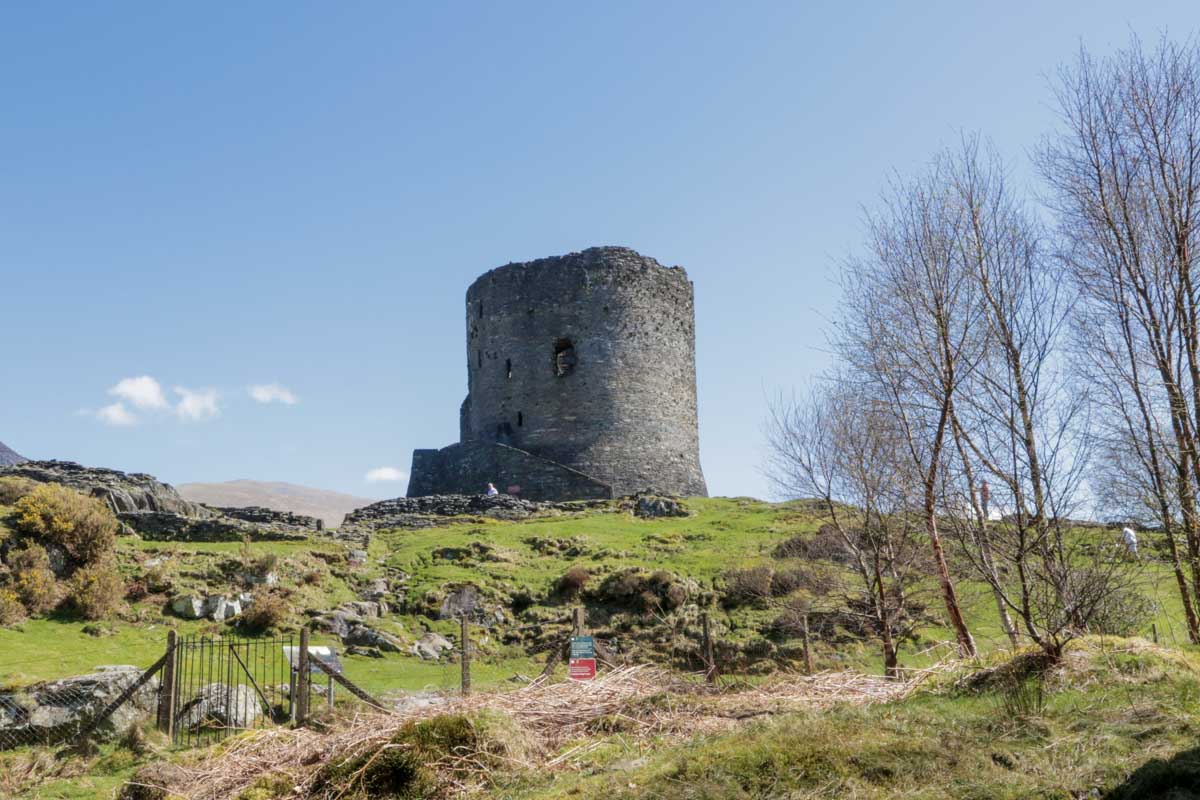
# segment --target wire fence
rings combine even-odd
[[[53,745],[75,741],[87,732],[100,736],[114,735],[124,731],[135,720],[152,714],[158,706],[160,684],[154,678],[133,690],[129,699],[103,719],[99,718],[109,705],[138,682],[144,671],[128,667],[111,667],[91,674],[40,683],[0,693],[0,748],[7,749],[28,745]]]

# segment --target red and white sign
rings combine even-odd
[[[568,678],[575,680],[594,680],[597,674],[595,658],[573,658],[569,660],[568,669]]]

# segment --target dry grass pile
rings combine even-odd
[[[838,703],[870,704],[901,699],[914,689],[917,681],[900,682],[849,672],[827,672],[809,676],[786,676],[756,687],[711,687],[667,670],[649,666],[629,666],[603,673],[593,682],[534,683],[516,691],[480,694],[401,714],[364,713],[322,731],[281,729],[258,731],[230,741],[198,763],[182,768],[183,780],[169,788],[173,793],[195,800],[235,797],[267,774],[287,779],[297,788],[295,796],[337,796],[322,788],[322,770],[328,765],[361,762],[364,754],[386,751],[412,722],[456,714],[468,719],[489,715],[510,720],[522,745],[488,753],[491,762],[515,769],[570,769],[601,742],[597,734],[616,732],[634,736],[675,735],[687,736],[730,729],[744,719],[802,709],[822,709]],[[475,754],[458,752],[435,766],[456,769],[455,789],[463,792],[481,784],[487,775]]]

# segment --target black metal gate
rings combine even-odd
[[[288,721],[292,716],[291,668],[284,649],[296,646],[295,637],[289,635],[265,638],[192,636],[178,638],[168,680],[174,691],[165,722],[175,744],[190,746],[204,745],[219,741],[236,732]]]

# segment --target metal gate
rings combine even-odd
[[[173,687],[170,708],[165,711],[165,724],[175,744],[190,746],[211,744],[239,731],[289,721],[293,710],[292,673],[284,648],[296,646],[295,637],[290,635],[266,638],[192,636],[179,638],[164,682]]]

